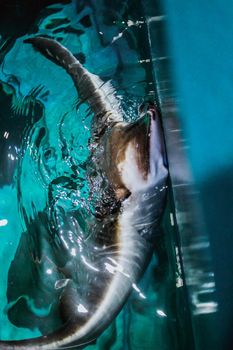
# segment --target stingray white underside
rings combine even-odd
[[[149,171],[145,180],[144,176],[138,166],[136,158],[137,149],[133,143],[129,143],[126,150],[124,160],[118,164],[118,169],[121,176],[122,181],[126,187],[130,190],[131,194],[133,195],[157,185],[159,183],[167,176],[168,171],[164,164],[164,156],[165,158],[163,143],[160,126],[157,121],[156,121],[151,118],[150,133],[149,166]]]

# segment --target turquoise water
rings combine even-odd
[[[76,211],[80,214],[78,224],[84,232],[87,217],[92,215],[98,197],[93,199],[88,184],[88,175],[85,168],[89,153],[88,143],[92,115],[85,104],[79,106],[77,96],[70,77],[61,69],[34,51],[33,48],[23,42],[26,38],[36,34],[47,35],[60,41],[74,53],[90,72],[97,74],[105,81],[110,81],[114,88],[126,121],[136,120],[139,105],[149,96],[154,98],[156,94],[152,77],[145,22],[139,2],[123,2],[106,6],[105,1],[91,2],[83,2],[79,1],[47,6],[39,12],[30,26],[16,38],[3,31],[1,38],[1,65],[0,72],[1,126],[0,222],[1,278],[0,301],[0,338],[13,340],[34,337],[57,329],[60,325],[60,320],[53,311],[53,302],[58,297],[53,287],[59,279],[60,273],[53,261],[54,248],[48,244],[47,227],[57,226],[68,229],[70,224],[65,218],[71,212]],[[185,299],[185,290],[179,258],[179,248],[173,224],[170,220],[170,214],[173,210],[169,200],[166,211],[163,226],[158,235],[152,260],[143,278],[137,287],[146,298],[141,298],[137,290],[133,291],[128,302],[115,320],[90,348],[97,349],[186,349],[190,339],[189,314]],[[40,260],[42,251],[46,251],[46,257],[39,271],[33,262]],[[62,262],[63,257],[58,249],[57,257]],[[9,40],[12,45],[5,45]]]

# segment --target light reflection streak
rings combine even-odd
[[[69,249],[69,247],[63,236],[60,236],[60,237],[66,248],[67,249]],[[59,232],[61,233],[64,231]]]
[[[81,255],[81,260],[82,258],[83,263],[91,269],[97,272],[99,272],[99,269],[98,269],[92,265],[88,262],[87,261],[83,255]]]
[[[114,266],[111,265],[107,263],[104,264],[107,264],[108,268],[110,267],[111,269],[111,267],[115,269],[114,273],[115,272],[117,271],[121,273],[125,276],[125,277],[130,278],[130,275],[125,272],[124,271],[123,266],[116,262],[116,260],[110,257],[107,257],[107,259],[111,261],[111,262],[116,265]]]
[[[8,220],[7,219],[3,219],[1,220],[0,221],[0,226],[2,226],[2,227],[7,225],[8,224]]]
[[[61,280],[57,280],[55,283],[55,289],[60,289],[66,286],[70,280],[71,279],[59,279]]]
[[[15,160],[15,158],[12,154],[8,154],[8,158],[12,159],[10,160]]]
[[[116,265],[114,266],[108,263],[105,263],[105,266],[108,271],[112,274],[114,274],[116,271],[119,272],[129,279],[130,279],[130,275],[126,273],[125,273],[123,268],[120,264],[116,262],[116,260],[110,257],[106,258],[111,261],[111,262]],[[138,294],[142,299],[146,299],[146,297],[141,291],[138,286],[134,283],[132,283],[132,287]]]
[[[82,239],[79,237],[77,240],[79,247],[80,252],[84,251],[83,250],[82,243]]]
[[[79,304],[77,308],[78,312],[81,313],[88,313],[88,310],[83,306],[85,305]]]
[[[163,310],[158,309],[157,311],[156,309],[156,313],[160,316],[163,317],[167,317],[167,316],[164,312]]]
[[[8,139],[9,135],[9,132],[5,131],[4,134],[4,138]]]
[[[146,297],[137,286],[135,283],[132,283],[132,287],[136,290],[134,291],[137,291],[139,295],[142,299],[146,299]]]
[[[71,250],[71,254],[72,256],[76,256],[77,254],[77,252],[75,248],[72,248]]]

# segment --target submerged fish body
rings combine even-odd
[[[86,249],[90,251],[88,255],[77,255],[75,264],[64,268],[64,274],[68,276],[64,283],[59,306],[65,324],[53,333],[37,338],[18,341],[0,341],[0,348],[7,350],[24,350],[28,349],[41,350],[57,349],[73,345],[80,346],[93,340],[105,329],[121,309],[132,289],[142,274],[150,258],[153,247],[153,234],[160,221],[164,207],[166,194],[167,169],[165,165],[165,154],[161,127],[157,110],[154,105],[149,104],[141,111],[141,115],[135,123],[125,123],[117,101],[110,86],[104,83],[96,76],[88,72],[67,49],[52,39],[37,37],[26,41],[48,58],[65,69],[72,78],[79,95],[80,101],[88,104],[93,113],[90,159],[95,168],[95,180],[90,171],[90,181],[99,181],[104,181],[104,190],[98,198],[98,205],[96,209],[96,219],[91,229],[92,240],[86,240]],[[74,272],[80,261],[88,272],[82,274]]]

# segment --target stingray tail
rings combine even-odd
[[[69,337],[69,331],[67,326],[63,328],[59,329],[59,331],[53,333],[46,336],[42,336],[37,338],[11,341],[0,341],[0,349],[5,350],[50,350],[69,349],[73,348],[77,349],[85,345],[90,344],[91,340],[85,342],[84,340],[78,344],[73,342],[70,343],[66,342],[67,337]]]
[[[57,65],[65,69],[72,78],[73,80],[81,101],[88,103],[95,116],[99,118],[103,117],[103,124],[107,121],[103,116],[109,115],[115,122],[117,118],[113,111],[113,107],[110,103],[114,100],[116,106],[116,100],[113,96],[113,90],[109,85],[105,83],[97,76],[88,72],[71,52],[58,42],[52,39],[44,37],[35,37],[24,40],[26,41],[23,42],[32,44],[35,49]],[[97,121],[100,123],[101,119]]]
[[[44,55],[47,58],[56,64],[68,70],[70,65],[78,63],[77,59],[64,47],[59,43],[55,40],[44,37],[36,37],[32,38],[29,38],[23,41],[26,43],[32,44],[34,48]],[[79,63],[80,67],[82,66]]]

